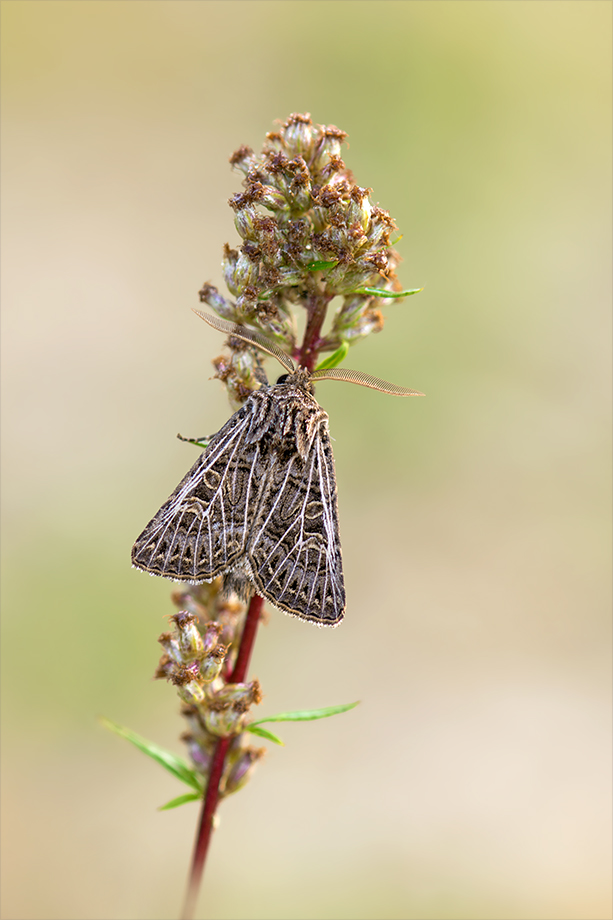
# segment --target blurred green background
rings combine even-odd
[[[102,713],[179,752],[181,724],[173,688],[151,679],[170,607],[169,584],[130,570],[130,544],[196,457],[174,434],[211,434],[229,417],[228,403],[209,366],[222,340],[189,312],[205,279],[221,286],[221,245],[237,240],[227,199],[241,185],[227,158],[243,142],[259,149],[275,120],[303,110],[350,133],[344,160],[402,230],[400,279],[426,291],[388,309],[386,330],[352,349],[347,365],[426,391],[426,399],[402,401],[333,383],[317,388],[334,436],[348,599],[347,619],[337,631],[318,630],[272,610],[252,662],[266,695],[258,714],[362,700],[359,709],[330,721],[284,727],[285,749],[273,749],[246,789],[223,805],[200,903],[201,918],[609,918],[610,914],[610,320],[611,4],[603,2],[97,2],[3,2],[2,6],[4,625],[3,916],[7,918],[170,918],[180,905],[196,820],[195,805],[160,815],[155,807],[183,791],[173,779],[95,722]]]

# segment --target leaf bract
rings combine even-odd
[[[202,792],[203,784],[199,775],[195,770],[191,769],[186,761],[170,752],[163,749],[154,743],[149,741],[131,730],[105,717],[101,717],[100,721],[102,725],[111,731],[127,740],[178,779],[197,791],[200,796]]]

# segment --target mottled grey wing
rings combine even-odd
[[[336,625],[343,617],[345,609],[345,595],[338,521],[336,485],[332,448],[327,430],[321,430],[305,460],[295,453],[287,462],[277,458],[271,462],[265,500],[262,504],[247,541],[247,557],[250,573],[258,591],[273,604],[287,613],[324,625]]]
[[[259,498],[262,477],[254,474],[258,467],[259,443],[245,443],[252,415],[247,403],[239,412],[235,413],[213,438],[207,448],[135,542],[132,552],[132,565],[150,573],[178,580],[196,583],[210,580],[232,566],[244,552],[246,539]]]

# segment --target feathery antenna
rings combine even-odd
[[[296,373],[299,366],[294,360],[275,344],[259,333],[246,327],[236,324],[197,310],[193,309],[194,313],[218,331],[234,336],[254,345],[277,360],[290,373]],[[394,396],[421,396],[426,395],[419,391],[398,386],[365,373],[344,368],[331,368],[313,372],[310,377],[314,380],[339,380],[371,388]]]
[[[229,335],[236,337],[256,346],[269,355],[277,359],[282,366],[290,373],[295,373],[298,366],[294,360],[275,344],[259,333],[246,327],[223,320],[219,318],[192,308],[194,313],[214,328]]]
[[[399,396],[424,396],[422,392],[402,387],[382,380],[366,373],[343,368],[333,368],[314,372],[312,376],[313,380],[335,379],[364,386],[370,388],[392,395]]]

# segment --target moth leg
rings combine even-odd
[[[177,436],[178,439],[184,442],[190,443],[203,449],[207,448],[213,436],[206,436],[199,438],[189,438],[185,437],[178,433]]]

